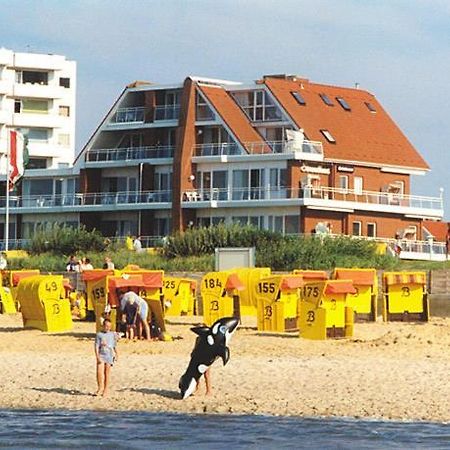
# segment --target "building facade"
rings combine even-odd
[[[0,47],[0,174],[5,174],[8,129],[12,128],[21,130],[28,138],[29,162],[29,168],[54,168],[71,166],[75,156],[75,107],[76,63],[72,61],[68,61],[64,56],[28,53],[18,53]]]
[[[47,223],[85,224],[89,228],[97,228],[106,236],[134,234],[158,237],[193,226],[207,226],[222,222],[247,224],[288,234],[333,233],[391,240],[426,241],[433,238],[424,227],[424,221],[440,221],[443,216],[443,196],[431,197],[411,195],[410,175],[424,175],[430,168],[372,94],[364,90],[317,84],[299,76],[269,75],[249,84],[193,77],[179,84],[165,86],[142,82],[134,82],[122,92],[70,168],[27,170],[14,212],[17,237],[30,237],[37,226]]]

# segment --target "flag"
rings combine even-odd
[[[10,133],[9,165],[9,191],[13,190],[14,186],[17,182],[24,174],[24,158],[25,140],[22,134],[17,131],[13,130]]]

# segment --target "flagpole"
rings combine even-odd
[[[8,251],[9,247],[9,180],[10,160],[10,156],[11,134],[10,136],[11,130],[8,130],[7,139],[7,150],[6,173],[6,209],[4,237],[5,245],[5,251]]]

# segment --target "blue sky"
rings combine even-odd
[[[254,80],[267,73],[285,73],[298,74],[317,82],[351,86],[357,81],[361,87],[374,93],[430,165],[433,171],[426,176],[413,178],[413,193],[437,197],[440,186],[445,189],[447,217],[450,203],[450,181],[447,148],[450,138],[450,51],[450,2],[437,0],[142,0],[91,0],[0,0],[0,45],[18,51],[32,50],[38,52],[63,54],[78,62],[77,151],[81,148],[124,86],[134,80],[147,80],[162,83],[180,81],[190,74],[244,81]]]

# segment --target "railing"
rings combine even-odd
[[[178,119],[180,110],[180,105],[176,104],[178,105],[164,105],[156,106],[154,109],[154,121],[159,121],[174,120]]]
[[[360,193],[350,190],[326,187],[317,187],[309,186],[301,188],[290,188],[266,186],[266,187],[222,188],[211,188],[200,190],[196,190],[186,191],[183,197],[184,201],[202,201],[259,200],[286,199],[318,199],[322,200],[363,203],[375,205],[389,205],[393,206],[439,210],[443,210],[443,199],[439,197],[432,197],[394,194],[385,192],[377,192],[363,191]]]
[[[112,120],[112,123],[143,123],[145,118],[145,114],[146,108],[144,107],[131,107],[127,108],[119,108],[116,113]]]
[[[241,107],[250,120],[254,122],[263,122],[265,121],[270,122],[274,122],[283,121],[284,118],[281,112],[276,105],[267,105],[263,107],[243,106],[241,104]]]
[[[210,156],[233,155],[241,155],[282,154],[288,154],[298,152],[312,154],[323,155],[323,147],[321,142],[304,140],[302,143],[297,143],[293,141],[277,141],[255,142],[248,142],[243,144],[245,152],[242,151],[240,146],[236,143],[207,143],[195,145],[194,150],[195,156]]]
[[[16,197],[10,197],[10,208],[39,208],[66,207],[98,205],[112,205],[162,203],[166,203],[171,202],[172,196],[172,191],[144,191],[140,192],[130,191],[120,191],[122,192],[92,193],[84,194],[80,193],[56,195],[43,195]],[[6,201],[5,197],[0,197],[0,208],[6,207]]]
[[[162,158],[168,158],[173,157],[175,146],[157,145],[155,146],[149,146],[135,147],[121,148],[99,149],[91,149],[86,154],[86,162],[106,162],[123,161],[138,160]]]
[[[405,207],[429,209],[443,209],[443,199],[439,197],[419,196],[393,193],[389,192],[363,191],[358,191],[347,189],[328,187],[316,186],[309,186],[301,189],[300,190],[304,198],[314,198],[328,200],[383,205],[389,205],[401,207]]]

